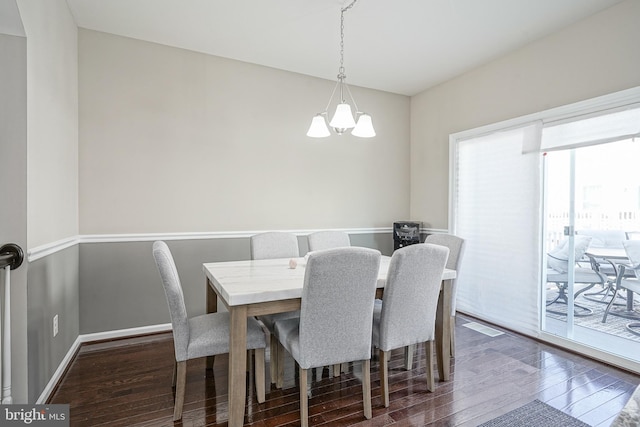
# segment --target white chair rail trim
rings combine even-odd
[[[142,233],[120,234],[101,234],[79,235],[70,237],[32,248],[27,250],[27,258],[29,263],[81,243],[110,243],[151,241],[162,240],[195,240],[237,238],[247,238],[255,234],[266,231],[264,230],[258,230],[256,231],[203,232],[161,233]],[[380,227],[378,228],[352,228],[332,229],[343,231],[349,234],[368,234],[391,233],[392,227]],[[305,230],[269,230],[272,231],[285,231],[303,236],[321,230],[313,229]]]
[[[303,236],[320,230],[312,229],[304,229],[300,230],[258,230],[218,232],[192,232],[170,233],[120,234],[92,235],[85,235],[81,236],[80,243],[98,243],[121,242],[134,242],[164,240],[196,240],[234,238],[248,238],[256,234],[271,231],[288,232],[299,236]],[[391,227],[385,228],[365,228],[343,229],[335,229],[351,234],[363,234],[392,232]]]
[[[27,258],[28,262],[32,262],[47,256],[81,243],[111,243],[152,241],[161,240],[197,240],[214,239],[237,238],[247,238],[253,235],[267,230],[257,230],[255,231],[204,232],[160,233],[103,234],[77,235],[32,248],[27,250]],[[392,227],[380,227],[376,228],[339,228],[330,230],[342,231],[351,234],[374,234],[393,233]],[[301,236],[308,235],[321,229],[305,229],[303,230],[268,230],[271,231],[286,231]],[[421,228],[421,233],[448,233],[447,229]]]
[[[36,260],[47,256],[63,250],[78,244],[80,241],[80,236],[73,236],[68,238],[67,238],[33,248],[27,250],[27,258],[28,262],[32,262]]]

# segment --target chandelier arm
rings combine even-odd
[[[327,105],[324,111],[324,112],[328,114],[328,110],[329,108],[336,91],[337,88],[340,83],[340,81],[338,81],[334,87],[334,88],[331,95]]]
[[[352,101],[354,105],[355,113],[360,113],[360,112],[357,106],[355,99],[351,93],[349,86],[345,83],[343,83],[344,87],[346,87],[347,92]]]

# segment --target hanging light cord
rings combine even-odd
[[[358,108],[348,86],[344,81],[346,78],[344,66],[344,13],[352,8],[358,0],[353,0],[349,5],[341,9],[341,24],[340,31],[341,35],[340,46],[340,64],[338,76],[338,85],[336,85],[327,105],[325,111],[327,111],[330,105],[332,99],[338,86],[340,86],[340,98],[342,103],[347,102],[344,98],[344,88],[346,87],[349,96],[353,102],[355,111],[358,112]]]
[[[323,114],[327,113],[338,86],[340,87],[340,98],[342,103],[345,103],[344,94],[343,90],[346,86],[347,92],[353,103],[355,111],[359,112],[356,102],[352,95],[348,86],[344,81],[346,78],[344,66],[344,13],[352,8],[358,0],[353,0],[349,5],[341,9],[341,24],[340,31],[341,29],[340,52],[340,64],[337,84],[335,85]]]
[[[340,29],[341,33],[340,48],[340,65],[338,78],[347,78],[344,74],[344,65],[343,67],[344,59],[344,13],[352,8],[358,0],[354,0],[352,3],[342,9],[341,10],[341,25]]]

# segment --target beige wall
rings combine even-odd
[[[2,32],[5,28],[0,28],[0,99],[0,181],[3,185],[0,215],[0,247],[11,242],[26,250],[27,224],[26,216],[27,208],[27,90],[26,78],[27,60],[26,38],[22,36],[6,35]],[[19,268],[11,271],[10,278],[11,302],[11,357],[12,397],[14,403],[22,403],[27,401],[27,379],[28,369],[25,357],[27,350],[27,262],[25,261]],[[20,16],[16,13],[10,17],[13,29],[21,27]],[[6,286],[4,268],[0,277],[0,289],[4,290]],[[4,292],[1,297],[0,306],[5,307]],[[9,19],[5,16],[3,20]]]
[[[19,72],[6,81],[11,87],[10,94],[20,91],[19,100],[11,108],[15,127],[22,126],[24,139],[13,139],[22,152],[21,156],[11,156],[11,169],[18,168],[25,174],[0,182],[11,182],[11,209],[20,208],[20,225],[25,239],[16,239],[26,253],[30,248],[78,235],[78,172],[77,157],[78,137],[77,58],[77,28],[64,0],[16,0],[15,6],[19,13],[18,26],[24,27],[23,52],[15,58],[3,54],[2,61],[8,59],[9,69]],[[46,294],[47,298],[29,299],[29,291],[37,290],[41,284],[30,280],[31,264],[25,260],[24,264],[11,275],[12,323],[12,379],[14,403],[24,403],[33,401],[34,386],[31,380],[33,373],[42,369],[43,361],[51,356],[44,347],[34,350],[33,343],[45,331],[51,331],[51,317],[33,332],[33,319],[26,313],[40,310],[61,295]],[[50,284],[62,283],[77,296],[77,281],[57,277],[57,267],[50,270],[44,279]],[[77,308],[69,320],[63,312],[62,332],[66,327],[65,323],[74,321],[77,330]],[[51,345],[61,347],[61,338],[57,337]],[[18,232],[15,222],[11,234]]]
[[[78,115],[77,28],[65,0],[19,0],[18,5],[27,37],[28,193],[28,218],[27,241],[30,248],[78,235]]]
[[[410,217],[434,228],[448,228],[448,136],[453,133],[626,89],[640,85],[640,24],[640,1],[628,0],[552,35],[531,44],[526,47],[413,97],[411,103],[411,196]]]
[[[408,216],[409,196],[409,97],[354,87],[352,91],[359,106],[372,114],[378,137],[370,139],[359,139],[349,135],[312,139],[305,136],[312,116],[326,106],[334,82],[194,52],[88,30],[79,30],[80,91],[80,230],[81,234],[219,231],[369,227],[390,227],[392,222]]]

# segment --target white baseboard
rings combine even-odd
[[[55,386],[58,384],[67,368],[73,360],[80,347],[83,343],[120,338],[124,338],[132,336],[150,334],[172,330],[171,323],[163,324],[109,331],[89,334],[79,335],[74,342],[56,370],[37,400],[35,404],[45,404],[54,390]]]
[[[171,331],[172,329],[171,323],[165,323],[167,324],[150,325],[150,326],[131,328],[95,333],[80,335],[81,341],[83,343],[106,340],[129,337],[131,336],[151,334],[161,332]]]
[[[81,336],[78,336],[56,370],[36,402],[36,404],[45,404],[48,399],[53,391],[55,386],[59,382],[68,366],[70,364],[79,348],[81,343]]]

